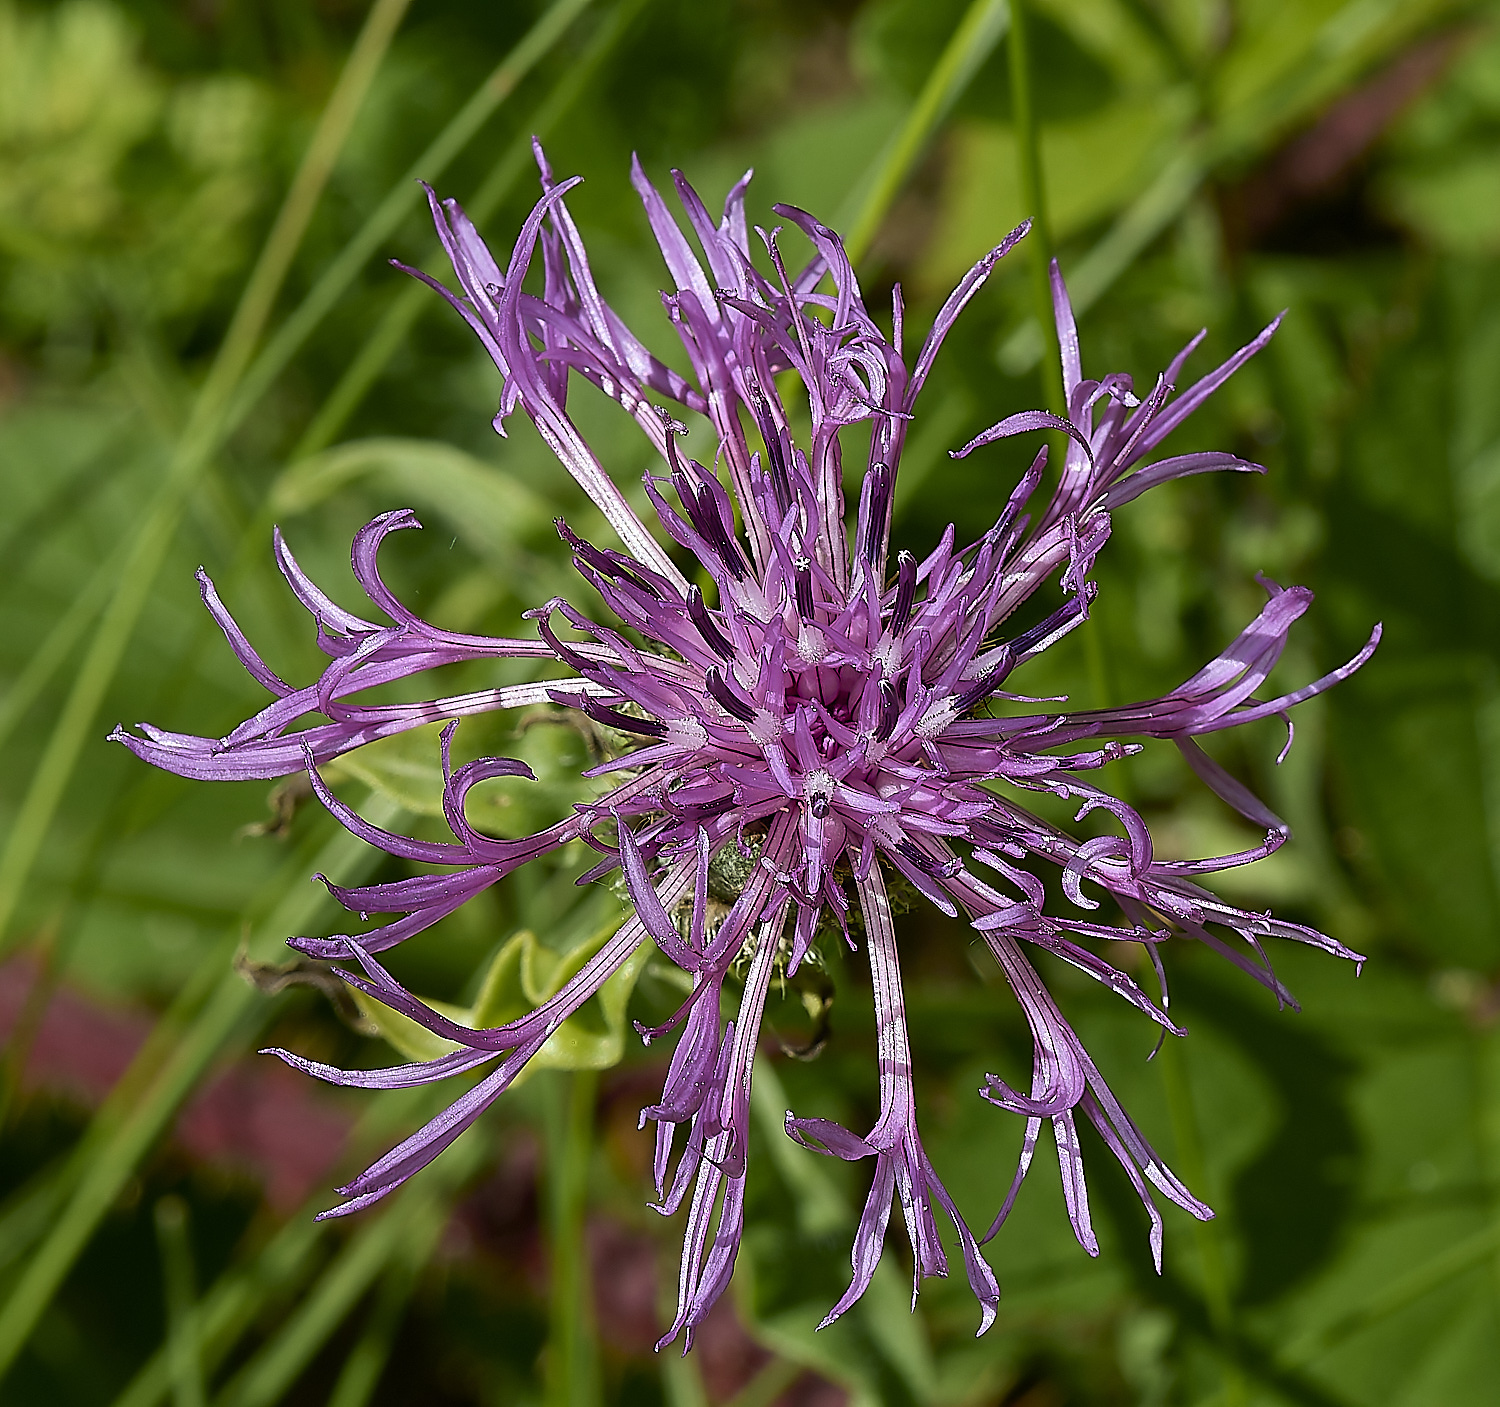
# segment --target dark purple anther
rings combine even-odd
[[[894,481],[887,465],[879,462],[871,466],[869,473],[871,484],[860,552],[867,566],[874,568],[879,558],[884,542],[885,527],[889,512]]]
[[[943,877],[950,872],[950,867],[936,861],[921,851],[911,841],[903,839],[897,842],[894,849],[925,874],[934,877]]]
[[[687,590],[687,610],[695,628],[705,643],[725,661],[733,659],[733,647],[719,630],[706,606],[700,588],[693,583]]]
[[[799,615],[805,622],[812,623],[814,619],[814,603],[812,585],[811,560],[805,557],[798,557],[794,563],[794,594]]]
[[[1005,656],[954,700],[954,708],[959,715],[965,714],[976,707],[999,688],[1012,668],[1009,646],[1005,646]]]
[[[745,723],[753,722],[755,718],[755,711],[753,707],[734,693],[717,667],[710,667],[705,673],[705,688],[727,713]]]
[[[675,436],[668,435],[667,448],[673,484],[694,528],[713,548],[725,567],[736,580],[744,580],[748,575],[748,568],[731,531],[724,523],[712,490],[705,484],[701,487],[694,486],[680,460],[675,445]],[[695,461],[690,461],[701,476],[707,477],[707,471]]]
[[[889,739],[894,729],[900,713],[900,700],[894,685],[888,680],[882,679],[877,686],[880,700],[880,711],[874,734],[875,739],[882,741]]]
[[[917,564],[913,554],[903,549],[898,554],[898,576],[895,600],[889,630],[893,637],[899,637],[909,624],[914,605],[917,580]]]
[[[666,726],[657,720],[637,717],[620,712],[585,695],[581,704],[582,710],[595,721],[613,728],[650,737],[659,738],[666,735]]]
[[[572,532],[563,518],[559,517],[554,522],[559,535],[571,546],[576,556],[605,577],[628,582],[657,600],[662,600],[660,591],[643,577],[628,563],[620,560],[619,554],[609,553],[580,538]]]
[[[748,377],[752,412],[766,448],[768,465],[779,516],[784,516],[792,503],[791,480],[781,431],[774,419],[768,402],[758,383]]]

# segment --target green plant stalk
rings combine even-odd
[[[1212,1329],[1219,1343],[1224,1407],[1243,1407],[1248,1400],[1246,1385],[1234,1348],[1234,1313],[1220,1225],[1217,1219],[1207,1222],[1193,1221],[1193,1232],[1200,1263],[1203,1296]],[[1201,1140],[1181,1042],[1169,1036],[1157,1053],[1156,1060],[1161,1072],[1176,1147],[1178,1171],[1185,1181],[1202,1196],[1207,1186]]]
[[[380,1376],[389,1358],[395,1334],[415,1286],[419,1266],[402,1259],[388,1269],[383,1277],[373,1308],[357,1343],[346,1359],[328,1401],[328,1407],[365,1407],[378,1384]]]
[[[250,1258],[225,1270],[195,1306],[202,1360],[207,1377],[230,1355],[250,1327],[262,1317],[269,1302],[287,1296],[315,1267],[317,1250],[330,1228],[314,1218],[328,1203],[327,1193],[320,1189],[282,1224]],[[367,1160],[374,1143],[388,1142],[392,1132],[425,1121],[447,1104],[447,1091],[420,1087],[371,1102],[347,1141],[340,1163],[357,1166]],[[158,1349],[116,1399],[112,1407],[158,1407],[170,1391],[170,1371],[165,1347]]]
[[[584,1232],[598,1079],[596,1070],[560,1071],[554,1078],[554,1098],[548,1121],[549,1147],[548,1185],[551,1283],[548,1344],[546,1352],[546,1401],[549,1407],[592,1407],[600,1400],[590,1281]]]
[[[322,173],[316,187],[299,172],[248,286],[142,526],[135,534],[117,586],[34,775],[0,859],[0,945],[106,693],[115,676],[191,492],[216,453],[252,409],[377,246],[416,201],[418,166],[386,199],[255,360],[245,369],[332,161],[343,144],[384,50],[374,55],[361,33],[302,164]],[[556,0],[422,155],[435,178],[591,0]],[[378,0],[365,24],[368,32],[379,13],[398,0]]]
[[[543,141],[580,98],[606,58],[648,0],[622,0],[600,26],[587,47],[531,115],[464,209],[477,225],[487,219],[510,194],[532,159],[532,136]],[[393,299],[291,452],[289,463],[313,456],[333,442],[409,334],[417,319],[437,302],[430,288],[413,281]],[[423,264],[436,260],[441,251],[435,244]]]
[[[446,1152],[443,1159],[416,1182],[392,1196],[390,1207],[364,1224],[324,1272],[284,1325],[214,1399],[215,1407],[271,1407],[281,1399],[361,1297],[394,1259],[401,1258],[416,1266],[424,1265],[436,1244],[448,1216],[448,1192],[477,1168],[485,1146],[471,1131]]]
[[[115,676],[192,487],[224,438],[224,414],[253,354],[317,202],[410,0],[374,0],[241,296],[228,329],[141,527],[132,536],[113,594],[26,793],[0,859],[0,946],[109,686]]]
[[[1006,0],[973,0],[934,66],[907,117],[856,188],[856,194],[840,217],[840,225],[845,231],[845,247],[852,263],[858,264],[867,253],[889,209],[938,128],[1004,34],[1011,19]]]
[[[1008,51],[1013,124],[1022,201],[1033,224],[1026,241],[1035,314],[1044,339],[1040,370],[1043,400],[1055,414],[1066,415],[1050,286],[1052,242],[1040,148],[1039,127],[1035,117],[1028,46],[1025,0],[1010,0],[1010,27]]]
[[[380,246],[387,240],[423,197],[420,181],[435,182],[537,63],[550,51],[593,0],[555,0],[401,177],[270,340],[246,374],[227,417],[227,431],[232,433],[243,421]]]
[[[203,1008],[162,1060],[151,1081],[103,1138],[85,1135],[91,1154],[78,1170],[78,1182],[0,1309],[0,1379],[4,1376],[76,1260],[123,1187],[220,1051],[240,1034],[249,1032],[268,1016],[273,1006],[231,968],[222,974]],[[252,936],[251,956],[267,956],[286,934],[308,928],[328,896],[307,883],[288,890]],[[351,834],[340,829],[323,848],[316,868],[342,884],[370,869],[377,854]],[[398,804],[378,795],[366,806],[370,821],[380,826],[392,825],[402,813]]]
[[[179,1196],[165,1196],[157,1202],[154,1215],[163,1276],[167,1331],[166,1357],[170,1368],[174,1407],[203,1407],[205,1399],[196,1307],[195,1275],[190,1237],[187,1205]]]
[[[234,1346],[269,1296],[299,1277],[312,1260],[312,1254],[323,1234],[323,1227],[312,1218],[326,1200],[321,1194],[314,1203],[303,1206],[277,1233],[250,1268],[227,1272],[194,1307],[195,1327],[204,1370],[209,1374]],[[173,1387],[169,1345],[164,1346],[141,1368],[114,1403],[112,1407],[157,1407]]]

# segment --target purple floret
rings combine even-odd
[[[676,1319],[662,1343],[691,1338],[730,1278],[741,1238],[752,1075],[764,1002],[774,972],[795,972],[829,924],[850,939],[848,887],[855,889],[873,982],[879,1047],[880,1117],[866,1134],[787,1113],[788,1135],[841,1160],[874,1159],[872,1186],[854,1238],[852,1283],[824,1323],[846,1312],[871,1282],[893,1203],[902,1206],[917,1281],[948,1270],[934,1211],[952,1220],[985,1329],[994,1319],[999,1284],[920,1143],[889,877],[898,875],[947,914],[967,917],[1016,996],[1035,1040],[1029,1091],[988,1075],[982,1097],[1026,1119],[1022,1159],[988,1235],[1002,1225],[1049,1122],[1076,1239],[1097,1255],[1076,1119],[1087,1118],[1119,1161],[1148,1211],[1159,1269],[1162,1225],[1153,1190],[1201,1220],[1213,1215],[1164,1165],[1115,1098],[1036,971],[1027,949],[1052,953],[1114,991],[1173,1035],[1159,947],[1174,935],[1205,942],[1289,1002],[1261,947],[1264,937],[1289,938],[1359,962],[1359,955],[1313,929],[1228,905],[1195,879],[1275,852],[1288,827],[1193,739],[1286,711],[1343,679],[1371,655],[1380,629],[1349,664],[1288,695],[1257,697],[1312,593],[1269,583],[1263,611],[1217,658],[1164,697],[1109,709],[1016,711],[1041,702],[1007,689],[1025,663],[1087,620],[1111,511],[1169,478],[1262,468],[1222,452],[1153,457],[1166,436],[1271,337],[1276,324],[1179,395],[1174,389],[1195,337],[1141,399],[1126,375],[1084,379],[1071,307],[1055,263],[1052,281],[1068,417],[1035,410],[1007,417],[954,454],[1037,429],[1062,431],[1068,447],[1055,492],[1034,507],[1048,453],[1040,450],[988,533],[960,551],[951,526],[925,560],[889,552],[892,503],[904,441],[936,354],[960,312],[1027,229],[1023,224],[964,277],[908,368],[898,287],[888,337],[869,314],[839,237],[801,209],[774,207],[813,244],[812,263],[789,275],[775,234],[757,230],[773,273],[755,267],[739,181],[716,224],[683,176],[672,173],[687,232],[637,164],[631,173],[675,288],[662,299],[694,370],[688,381],[655,358],[602,299],[559,184],[538,149],[543,191],[503,270],[454,201],[430,203],[461,292],[427,280],[469,321],[503,377],[497,428],[519,407],[604,514],[622,547],[595,546],[558,521],[577,568],[637,640],[555,598],[531,612],[539,639],[497,639],[441,631],[411,613],[382,582],[376,554],[387,533],[420,525],[408,510],[377,517],[354,540],[354,573],[387,625],[344,612],[304,575],[278,534],[275,556],[332,661],[317,683],[295,690],[266,667],[201,574],[203,598],[245,667],[276,699],[223,740],[144,729],[112,735],[154,766],[203,779],[268,778],[306,769],[321,800],[350,831],[389,854],[445,872],[331,892],[350,911],[398,916],[365,934],[289,940],[305,954],[354,962],[344,979],[460,1048],[434,1062],[347,1072],[277,1051],[284,1061],[330,1082],[400,1088],[499,1063],[452,1106],[345,1187],[335,1216],[369,1205],[434,1158],[511,1084],[552,1033],[646,942],[692,978],[692,995],[652,1039],[679,1033],[662,1098],[641,1115],[655,1123],[658,1209],[689,1207]],[[621,869],[636,912],[549,1002],[503,1027],[470,1031],[429,1008],[398,985],[374,955],[428,927],[519,866],[579,839],[603,857],[587,879]],[[519,840],[494,839],[468,824],[463,797],[479,781],[527,772],[503,757],[451,766],[451,738],[462,716],[549,700],[580,711],[631,740],[627,752],[593,770],[618,782],[555,826]],[[1193,861],[1159,861],[1142,815],[1103,785],[1108,769],[1146,737],[1172,739],[1202,781],[1265,834],[1251,850]],[[318,766],[352,748],[441,719],[445,811],[454,842],[417,841],[369,825],[326,788]],[[567,415],[566,394],[577,373],[635,418],[662,460],[644,488],[676,559],[637,516]],[[546,680],[400,706],[351,703],[364,690],[453,662],[504,658],[546,661],[563,672]],[[1008,798],[1018,788],[1078,802],[1077,819],[1107,811],[1120,832],[1081,841]],[[733,848],[755,863],[726,916],[711,917],[708,874],[716,856]],[[707,417],[717,437],[716,471],[684,455],[667,401]],[[1155,998],[1088,944],[1141,945],[1162,984]],[[845,508],[842,431],[867,426],[869,450],[851,522]],[[1054,578],[1064,603],[1035,627],[1007,635],[1014,611]],[[789,370],[804,386],[812,430],[796,443],[777,377]],[[1045,913],[1046,887],[1025,862],[1054,867],[1069,910]],[[744,971],[735,1018],[720,1016],[730,971]],[[1103,892],[1124,912],[1125,926],[1093,922]],[[711,601],[677,564],[690,558],[715,585]],[[543,293],[522,290],[540,244]]]

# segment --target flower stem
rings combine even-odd
[[[598,1076],[595,1070],[578,1070],[556,1075],[556,1093],[548,1115],[548,1183],[551,1283],[550,1328],[546,1359],[546,1402],[549,1407],[591,1407],[600,1400],[585,1226]]]
[[[203,1407],[205,1396],[198,1332],[195,1279],[187,1206],[179,1196],[169,1195],[160,1199],[154,1208],[165,1294],[167,1326],[167,1354],[172,1382],[174,1407]]]
[[[1234,1313],[1219,1219],[1206,1222],[1193,1221],[1193,1232],[1199,1258],[1202,1292],[1211,1327],[1220,1346],[1220,1361],[1223,1378],[1222,1407],[1242,1407],[1247,1401],[1246,1384],[1230,1345]],[[1181,1041],[1168,1037],[1155,1058],[1163,1080],[1176,1149],[1178,1171],[1191,1188],[1204,1195],[1207,1185],[1199,1129]]]
[[[1013,122],[1023,206],[1033,222],[1027,243],[1035,314],[1043,341],[1043,353],[1039,371],[1044,402],[1056,413],[1065,414],[1050,290],[1049,268],[1052,257],[1052,243],[1040,149],[1038,125],[1035,116],[1027,35],[1026,5],[1023,0],[1010,0],[1010,30],[1008,46]]]

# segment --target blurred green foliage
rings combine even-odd
[[[432,240],[414,200],[230,433],[209,448],[142,603],[37,842],[9,927],[0,1183],[0,1404],[576,1403],[826,1402],[812,1373],[864,1403],[1481,1405],[1500,1379],[1500,29],[1488,0],[1032,0],[1029,25],[1053,232],[1080,301],[1086,365],[1148,377],[1205,324],[1204,366],[1287,308],[1278,338],[1179,439],[1260,459],[1268,476],[1178,481],[1121,510],[1100,571],[1104,677],[1072,636],[1027,675],[1032,692],[1141,697],[1171,687],[1221,646],[1257,608],[1256,571],[1318,589],[1279,676],[1291,687],[1346,657],[1382,618],[1382,651],[1356,679],[1300,711],[1290,757],[1272,725],[1214,749],[1294,824],[1293,844],[1223,883],[1232,898],[1321,925],[1371,955],[1362,977],[1305,951],[1270,955],[1305,1009],[1293,1015],[1197,949],[1170,953],[1175,1007],[1194,1034],[1163,1070],[1145,1023],[1060,965],[1045,973],[1138,1122],[1222,1212],[1206,1238],[1171,1219],[1164,1276],[1151,1272],[1141,1214],[1100,1148],[1090,1150],[1103,1254],[1092,1262],[1072,1243],[1055,1178],[1039,1166],[991,1255],[1006,1291],[997,1327],[977,1342],[966,1289],[930,1283],[912,1317],[896,1245],[859,1310],[820,1335],[812,1329],[842,1289],[862,1172],[795,1148],[778,1132],[782,1108],[860,1121],[876,1096],[862,959],[835,952],[815,984],[773,992],[758,1079],[748,1227],[729,1325],[686,1362],[649,1353],[653,1295],[669,1293],[678,1228],[645,1213],[649,1149],[634,1120],[663,1064],[628,1031],[676,1006],[675,974],[645,952],[561,1032],[541,1072],[386,1208],[331,1226],[266,1201],[255,1179],[192,1156],[174,1119],[230,1063],[269,1042],[342,1063],[384,1064],[418,1049],[388,1013],[335,1008],[318,973],[286,968],[280,938],[341,922],[308,873],[400,874],[344,840],[295,786],[200,786],[149,771],[101,739],[115,719],[222,732],[264,702],[201,614],[191,570],[202,561],[274,669],[301,682],[319,657],[269,560],[269,523],[279,521],[307,568],[352,602],[347,540],[375,512],[412,505],[428,523],[382,559],[407,600],[444,627],[513,633],[527,607],[563,589],[587,607],[549,525],[560,511],[586,536],[602,525],[527,425],[492,436],[493,369],[436,297],[413,303],[382,257],[428,260]],[[11,845],[124,557],[142,535],[251,271],[367,13],[355,0],[0,0],[0,779],[0,820]],[[834,221],[854,218],[968,7],[955,0],[613,0],[545,7],[415,0],[380,59],[272,309],[274,337],[433,140],[529,31],[526,70],[442,172],[443,193],[490,192],[485,228],[502,247],[531,202],[524,139],[544,126],[554,167],[589,179],[571,202],[612,302],[663,357],[680,361],[656,296],[664,277],[625,174],[634,149],[655,177],[680,165],[712,202],[751,163],[753,217],[788,199]],[[1012,1001],[953,925],[913,910],[902,932],[928,1149],[970,1221],[986,1223],[1008,1182],[1021,1129],[973,1096],[985,1070],[1020,1078],[1030,1045]],[[981,56],[902,183],[861,270],[875,307],[899,278],[917,326],[966,265],[1022,217],[1004,43]],[[1018,263],[978,299],[944,353],[904,463],[897,535],[916,548],[953,520],[972,537],[990,523],[1021,462],[993,451],[955,464],[945,450],[1041,394],[1028,284]],[[619,898],[571,883],[591,862],[572,852],[524,871],[392,956],[396,975],[450,1010],[488,1020],[540,1001],[592,951]],[[477,790],[473,819],[514,835],[566,809],[591,740],[546,712],[461,727],[458,750],[526,756],[542,781]],[[64,998],[148,1016],[153,1034],[97,1109],[41,1081],[50,1015]],[[423,731],[346,758],[335,785],[368,814],[440,837],[435,741]],[[1127,785],[1173,854],[1250,843],[1167,749],[1130,760]],[[438,1109],[443,1092],[324,1099],[357,1123],[338,1165],[347,1173]],[[576,414],[620,484],[636,484],[649,449],[600,399],[579,395]],[[518,661],[454,671],[454,690],[521,680]]]

